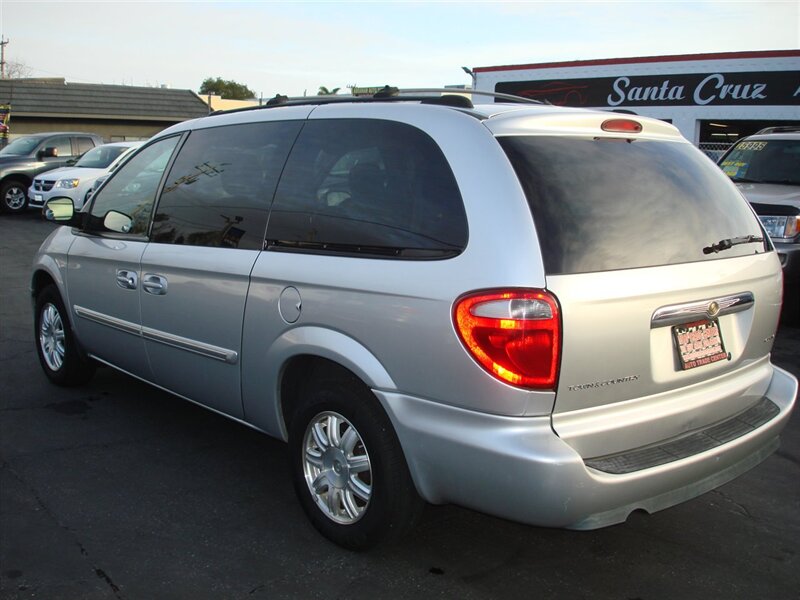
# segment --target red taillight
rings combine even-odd
[[[642,124],[636,121],[629,119],[610,119],[605,121],[601,124],[601,128],[603,131],[619,133],[638,133],[642,131]]]
[[[514,290],[495,292],[484,292],[462,298],[455,304],[454,317],[456,329],[463,343],[479,364],[498,379],[516,386],[535,389],[555,389],[560,358],[560,316],[557,302],[554,296],[543,290]]]

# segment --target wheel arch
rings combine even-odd
[[[22,184],[27,188],[31,186],[34,179],[22,173],[15,173],[13,172],[0,177],[0,187],[4,185],[9,182],[14,181],[18,182]]]
[[[30,281],[31,307],[35,306],[37,296],[39,295],[44,288],[51,284],[55,286],[65,306],[66,312],[65,317],[74,328],[64,281],[62,274],[54,258],[47,255],[40,255],[38,258],[33,270]]]
[[[31,294],[34,298],[48,285],[53,284],[58,286],[57,282],[50,272],[42,268],[39,268],[33,272],[31,279]]]
[[[274,436],[284,440],[288,438],[288,421],[303,384],[311,374],[338,373],[342,376],[352,376],[370,390],[378,389],[389,391],[397,390],[395,383],[378,358],[356,340],[340,332],[317,326],[303,326],[285,332],[273,343],[268,351],[250,361],[247,357],[258,356],[244,346],[242,373],[256,373],[256,376],[243,381],[243,398],[248,422]],[[264,389],[272,389],[271,398],[264,398]],[[376,396],[376,402],[382,404]]]
[[[342,364],[318,355],[308,354],[304,354],[291,357],[284,365],[279,382],[280,411],[283,431],[288,431],[301,394],[305,386],[309,381],[326,378],[333,379],[340,379],[354,381],[370,389],[363,379]],[[380,403],[376,397],[376,402]]]

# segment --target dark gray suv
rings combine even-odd
[[[20,213],[27,208],[27,192],[35,176],[45,171],[70,164],[87,151],[103,143],[102,138],[96,134],[73,132],[49,132],[29,135],[15,139],[0,150],[0,210],[12,213]]]

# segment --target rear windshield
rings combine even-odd
[[[724,157],[720,164],[724,172],[735,182],[758,183],[767,183],[791,185],[800,185],[800,139],[796,140],[749,140],[738,143],[729,154]]]
[[[546,272],[551,275],[581,273],[656,266],[733,257],[764,252],[767,248],[764,242],[735,245],[718,253],[702,250],[725,239],[763,235],[757,220],[744,200],[719,169],[690,144],[647,140],[630,141],[594,138],[569,138],[538,136],[511,136],[498,138],[522,184],[532,212],[540,241]]]

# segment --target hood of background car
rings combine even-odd
[[[749,202],[763,204],[783,205],[800,207],[800,186],[793,185],[771,184],[737,183],[736,186],[744,195]]]
[[[106,169],[98,168],[66,167],[62,167],[41,173],[34,178],[36,179],[49,180],[53,180],[75,178],[81,180],[91,178],[95,178],[106,171]]]

